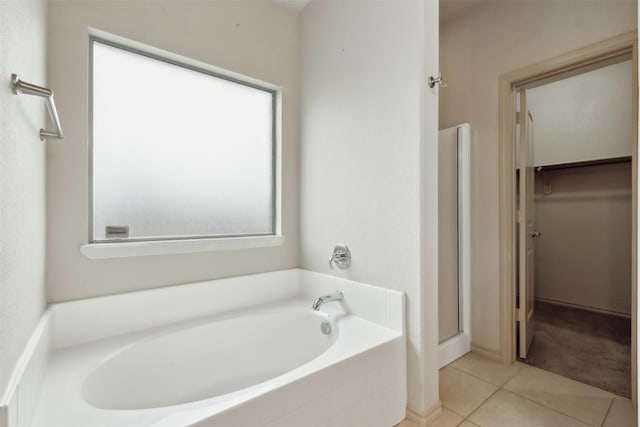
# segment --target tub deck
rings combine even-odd
[[[319,427],[323,425],[340,425],[331,420],[338,416],[353,418],[357,407],[370,418],[368,426],[389,427],[404,418],[404,406],[406,402],[405,339],[401,333],[352,315],[335,313],[331,315],[338,329],[337,339],[326,351],[307,363],[274,378],[241,390],[215,397],[178,405],[146,409],[117,410],[95,408],[83,398],[82,387],[86,378],[113,355],[149,337],[175,330],[209,322],[224,321],[224,315],[217,315],[125,334],[54,350],[50,359],[34,421],[33,427],[139,427],[144,426],[171,427],[192,425],[230,427],[266,426],[278,421],[278,426]],[[293,299],[260,307],[259,310],[285,310],[309,306],[307,300]],[[327,414],[327,405],[334,409]],[[248,314],[256,309],[247,309]]]

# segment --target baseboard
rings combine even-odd
[[[475,353],[486,358],[500,362],[502,362],[501,354],[499,352],[497,353],[472,344],[471,347],[471,352]]]
[[[535,299],[536,302],[541,302],[564,307],[579,309],[593,312],[603,314],[630,319],[632,318],[630,314],[613,311],[592,307],[576,304],[560,301],[537,297]]]
[[[412,410],[408,406],[406,409],[406,419],[410,421],[420,427],[426,427],[434,421],[441,415],[442,411],[441,401],[438,401],[437,404],[430,408],[425,414],[421,414]]]
[[[7,387],[0,401],[0,427],[18,427],[18,422],[21,427],[31,425],[36,408],[42,384],[52,345],[52,328],[50,310],[47,307],[18,360],[9,380]]]

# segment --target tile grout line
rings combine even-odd
[[[611,411],[615,398],[616,397],[612,398],[610,404],[604,417],[601,423],[600,422],[600,427],[603,427],[605,422],[606,422],[608,416]]]
[[[573,416],[560,411],[560,410],[552,408],[540,402],[538,402],[532,399],[514,392],[507,389],[504,389],[505,392],[510,393],[516,396],[534,403],[539,405],[545,408],[562,415],[575,420],[586,426],[595,427],[599,427],[588,423]],[[606,420],[606,415],[605,418]]]
[[[465,416],[465,420],[469,420],[470,422],[474,422],[473,421],[469,419],[475,412],[479,409],[493,396],[500,390],[501,390],[501,387],[498,387],[496,390],[483,401],[466,417]]]
[[[575,420],[585,425],[594,427],[603,427],[616,397],[613,393],[588,384],[583,383],[574,379],[565,377],[561,375],[550,372],[570,381],[593,388],[599,391],[602,391],[611,395],[609,404],[603,420],[597,426],[593,426],[585,421],[579,419],[572,415],[567,414],[557,409],[550,407],[543,403],[537,401],[513,391],[504,388],[512,379],[520,373],[529,368],[541,369],[520,361],[523,366],[518,366],[518,370],[499,386],[462,369],[458,367],[454,366],[455,361],[441,369],[449,367],[455,370],[497,388],[494,392],[483,401],[467,416],[463,418],[459,425],[467,421],[474,422],[469,418],[476,412],[493,396],[500,390],[507,392],[534,403],[559,414]],[[459,416],[463,416],[452,409],[442,405]]]
[[[518,370],[516,372],[500,385],[497,385],[489,382],[475,375],[456,367],[451,364],[446,366],[450,367],[458,371],[468,375],[474,378],[482,381],[499,389],[501,388],[523,370],[523,368],[518,366]],[[509,365],[504,365],[507,366]]]
[[[463,415],[457,412],[451,408],[442,404],[441,403],[441,407],[446,409],[450,411],[456,415],[463,418],[463,422],[465,418],[466,419]]]
[[[630,398],[617,394],[613,392],[597,386],[583,382],[573,378],[568,377],[552,371],[535,366],[521,362],[525,365],[522,370],[526,369],[530,369],[542,371],[548,374],[555,376],[560,377],[565,380],[578,384],[578,385],[593,389],[599,392],[605,393],[611,395],[613,398],[618,397],[630,400]]]
[[[467,421],[476,424],[469,418],[480,408],[493,396],[500,390],[502,390],[504,385],[514,378],[517,374],[523,370],[523,367],[517,367],[516,372],[500,385],[496,385],[491,383],[468,372],[454,366],[453,367],[453,362],[442,369],[449,367],[478,380],[497,388],[470,413],[466,417],[449,408],[444,405],[441,405],[456,414],[463,417],[463,420],[457,425],[459,425]]]
[[[451,366],[451,368],[456,370],[473,378],[481,381],[493,387],[497,388],[484,400],[467,416],[463,415],[443,404],[441,406],[449,410],[455,414],[463,418],[463,421],[461,423],[466,420],[480,407],[492,396],[501,388],[484,380],[468,373],[464,371],[454,367],[450,364],[444,368]]]
[[[456,425],[456,427],[459,427],[460,426],[467,421],[468,421],[472,423],[474,423],[467,418],[464,418],[461,422]]]
[[[561,375],[536,367],[529,365],[527,365],[522,368],[522,370],[529,369],[535,369],[543,371],[563,378],[567,380],[589,388],[592,388],[600,392],[606,393],[610,395],[611,401],[608,408],[604,418],[600,425],[601,426],[593,426],[590,424],[575,417],[575,416],[567,414],[557,409],[552,408],[541,402],[532,399],[517,392],[508,389],[504,389],[504,391],[509,392],[515,395],[523,398],[530,401],[538,404],[544,407],[564,415],[568,417],[576,420],[586,425],[594,427],[601,427],[604,422],[605,421],[616,395],[606,390],[601,389],[593,386],[589,384],[583,383],[573,379],[565,377]],[[502,388],[508,383],[506,383],[500,388]]]

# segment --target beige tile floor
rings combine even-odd
[[[519,362],[509,366],[470,353],[440,370],[440,397],[442,405],[442,415],[432,423],[430,427],[590,427],[637,427],[636,415],[629,400],[604,391]],[[405,421],[397,427],[416,427],[412,422]]]

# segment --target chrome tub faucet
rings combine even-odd
[[[335,301],[344,301],[344,296],[342,292],[341,291],[337,291],[332,294],[322,296],[316,299],[312,306],[313,310],[317,310],[321,307],[320,306],[328,302]]]

